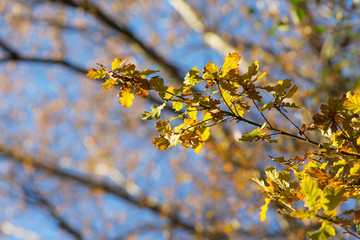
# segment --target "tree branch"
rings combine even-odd
[[[131,194],[124,188],[118,185],[99,179],[93,179],[91,176],[83,174],[76,174],[67,172],[66,170],[50,164],[36,161],[32,157],[23,155],[24,154],[7,149],[4,145],[0,144],[0,153],[5,157],[14,162],[30,164],[34,168],[48,173],[52,176],[58,177],[90,188],[99,188],[110,194],[111,194],[140,208],[143,208],[149,210],[158,215],[166,217],[171,223],[175,227],[183,229],[193,234],[199,235],[209,239],[228,239],[225,233],[205,230],[201,231],[193,224],[187,222],[181,218],[179,214],[168,210],[169,206],[158,203],[151,198],[142,193],[136,194],[136,196]]]

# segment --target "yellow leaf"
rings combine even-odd
[[[201,133],[201,140],[203,141],[207,141],[205,140],[209,139],[210,133],[209,127],[206,127]]]
[[[104,89],[108,89],[112,87],[117,84],[119,84],[118,82],[111,78],[105,80],[107,81],[102,84],[102,85]]]
[[[172,101],[173,109],[176,111],[180,111],[182,109],[183,105],[181,102]]]
[[[121,103],[123,107],[130,107],[132,105],[134,97],[135,96],[131,93],[129,88],[124,88],[126,89],[123,89],[120,93],[121,98],[119,99],[119,103]]]
[[[94,69],[92,69],[88,72],[86,76],[90,78],[91,79],[101,79],[106,77],[107,76],[106,72],[101,69],[97,70],[93,68]]]
[[[344,108],[345,108],[351,111],[355,114],[360,113],[360,94],[356,93],[348,93],[348,98],[344,103]]]
[[[196,120],[197,119],[196,114],[197,116],[197,111],[195,107],[189,107],[188,110],[188,114],[190,118]]]
[[[259,80],[268,74],[266,73],[268,72],[264,72],[256,78]]]
[[[127,60],[121,61],[121,59],[117,58],[116,57],[112,63],[112,69],[113,71],[118,68],[122,66],[121,65]]]
[[[201,149],[202,149],[205,144],[203,143],[199,143],[199,144],[195,149],[194,151],[198,156]]]
[[[264,222],[266,219],[266,215],[268,208],[268,206],[271,200],[270,198],[265,198],[265,204],[261,207],[260,218],[261,222]]]
[[[202,121],[204,122],[205,121],[206,122],[212,119],[213,118],[210,112],[206,112],[206,113]]]
[[[236,69],[239,65],[239,63],[238,63],[241,57],[236,53],[232,53],[231,55],[230,53],[225,57],[225,61],[222,68],[223,74],[224,77],[231,69]]]

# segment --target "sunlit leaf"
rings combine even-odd
[[[106,72],[101,69],[95,70],[97,69],[92,68],[87,74],[86,76],[90,78],[91,79],[101,79],[106,77],[107,76]]]
[[[150,112],[145,111],[141,116],[142,119],[145,120],[156,120],[160,118],[161,110],[165,107],[166,103],[163,104],[159,106],[153,106],[151,107],[152,111]]]
[[[325,221],[322,224],[322,225],[318,231],[312,231],[308,232],[307,236],[311,239],[314,240],[324,240],[331,239],[334,235],[335,237],[336,232],[334,228],[335,227],[333,227]]]
[[[176,111],[180,111],[182,109],[183,105],[183,103],[175,101],[172,101],[173,109]]]
[[[327,186],[323,191],[321,198],[322,206],[324,210],[332,210],[336,208],[339,204],[347,200],[347,199],[345,196],[345,192],[343,188],[339,187],[337,187]]]
[[[260,220],[262,222],[264,222],[265,221],[267,216],[266,215],[268,208],[268,206],[271,200],[270,198],[265,198],[265,203],[262,207],[261,205]]]
[[[316,201],[318,197],[319,197],[321,193],[321,189],[319,189],[317,181],[314,180],[310,177],[308,176],[304,178],[301,184],[302,189],[301,191],[305,196],[306,197],[305,202],[305,206],[309,207],[309,209],[313,209],[316,205],[317,203]]]
[[[195,86],[199,81],[200,77],[200,75],[199,71],[197,67],[195,67],[191,69],[186,75],[184,82],[185,85]]]
[[[119,103],[121,103],[123,107],[129,107],[131,106],[133,102],[134,96],[131,92],[132,91],[128,88],[123,89],[120,93],[120,97],[121,96],[119,100]]]
[[[118,68],[119,68],[125,63],[126,59],[123,61],[120,60],[122,59],[117,58],[116,57],[112,63],[112,69],[113,71],[117,69]]]
[[[221,69],[223,72],[223,76],[225,76],[231,69],[235,69],[238,68],[239,64],[238,62],[239,62],[241,57],[236,53],[230,53],[225,57],[225,61]]]
[[[356,114],[360,113],[360,94],[355,92],[356,93],[352,93],[348,94],[348,98],[344,103],[344,108],[348,109],[348,110],[352,111],[352,113]]]

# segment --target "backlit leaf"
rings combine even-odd
[[[335,209],[338,205],[344,201],[348,200],[347,199],[345,196],[345,192],[343,188],[339,187],[337,187],[327,186],[323,191],[321,198],[322,206],[324,210],[331,210]]]
[[[266,220],[266,215],[268,208],[268,206],[271,200],[270,198],[265,198],[265,203],[261,208],[260,217],[260,221],[263,222]]]
[[[360,94],[356,93],[351,93],[353,94],[348,94],[348,98],[344,103],[344,108],[349,110],[356,114],[360,113]]]
[[[150,112],[145,111],[141,116],[142,119],[145,120],[156,120],[160,118],[161,110],[165,107],[166,103],[161,104],[163,105],[157,106],[153,106],[151,107],[152,111]]]
[[[101,69],[95,70],[97,69],[92,68],[87,74],[86,76],[90,78],[91,79],[101,79],[106,77],[107,76],[106,72]]]
[[[309,209],[313,209],[316,205],[317,203],[316,201],[318,197],[319,197],[321,193],[321,189],[319,189],[317,181],[314,180],[310,177],[308,176],[304,178],[301,184],[302,189],[301,191],[305,196],[305,206],[309,207]]]
[[[121,103],[123,107],[129,107],[131,106],[133,102],[134,96],[131,92],[132,91],[128,88],[124,88],[126,89],[123,89],[120,93],[121,98],[119,99],[119,103]]]
[[[331,239],[334,235],[335,237],[336,232],[334,228],[335,227],[333,227],[325,221],[322,224],[322,225],[318,231],[314,231],[308,232],[307,236],[311,239],[314,240],[324,240]]]
[[[200,77],[199,69],[196,67],[195,67],[191,69],[186,75],[184,82],[185,85],[195,86],[199,81]]]
[[[225,76],[231,69],[235,69],[238,68],[239,64],[240,63],[238,63],[241,57],[236,53],[230,53],[225,57],[225,61],[221,69],[223,72],[223,76]]]
[[[120,60],[122,59],[117,58],[116,57],[112,63],[112,69],[113,71],[117,69],[118,68],[119,68],[125,63],[126,59],[123,61]]]
[[[183,105],[183,103],[175,101],[172,101],[173,109],[176,111],[180,111],[182,109]]]

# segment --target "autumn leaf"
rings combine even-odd
[[[123,61],[120,60],[122,59],[117,58],[116,57],[112,63],[112,70],[114,71],[118,68],[119,68],[125,63],[126,59]]]
[[[231,69],[235,69],[238,68],[239,64],[238,62],[239,62],[241,57],[236,53],[230,53],[225,57],[225,61],[221,69],[223,72],[222,76],[226,76],[226,75]]]
[[[341,203],[347,200],[347,199],[345,196],[345,192],[343,188],[339,187],[337,187],[327,186],[324,190],[321,197],[322,206],[324,210],[333,210]]]
[[[353,112],[352,113],[356,114],[360,113],[360,94],[358,93],[350,93],[349,95],[348,93],[348,98],[344,103],[344,108],[349,110]]]
[[[301,191],[305,196],[306,197],[305,202],[305,206],[309,207],[309,209],[313,209],[316,205],[317,203],[316,201],[318,197],[319,197],[321,193],[321,189],[318,188],[318,184],[317,181],[314,180],[310,177],[308,176],[304,178],[301,184],[302,189]]]
[[[197,67],[195,67],[191,69],[186,75],[184,82],[185,85],[195,86],[199,81],[200,77],[200,75],[199,71]]]
[[[197,109],[194,107],[188,107],[188,111],[187,112],[190,118],[195,119],[197,119],[196,115],[197,117]]]
[[[152,143],[161,151],[166,149],[169,148],[170,144],[170,141],[164,137],[166,136],[162,134],[160,136],[155,138]]]
[[[142,119],[145,120],[156,120],[160,118],[161,110],[165,107],[166,103],[161,104],[163,105],[157,106],[153,106],[151,107],[152,111],[150,112],[145,111],[141,116]]]
[[[332,238],[336,233],[335,229],[325,221],[321,223],[323,224],[322,225],[318,231],[311,231],[307,234],[310,239],[315,240],[326,240]]]
[[[182,109],[183,105],[183,103],[175,101],[172,101],[173,109],[176,111],[180,111]]]
[[[306,209],[301,209],[303,210],[291,212],[290,216],[294,217],[299,218],[300,221],[303,221],[310,218],[310,219],[314,217],[315,217],[316,213],[315,211],[310,211]]]
[[[142,78],[144,78],[155,73],[160,72],[157,70],[152,70],[146,69],[139,74]]]
[[[217,77],[218,71],[219,70],[217,66],[216,67],[215,63],[210,62],[204,67],[203,72],[203,77],[205,81],[207,81],[215,79]]]
[[[159,95],[160,97],[164,97],[166,93],[165,91],[169,88],[168,87],[164,85],[164,80],[162,78],[156,77],[152,77],[149,82],[151,89],[155,90]]]
[[[146,98],[148,95],[148,91],[145,89],[137,86],[136,89],[136,94],[143,98]]]
[[[270,198],[265,198],[265,203],[262,207],[261,205],[261,211],[259,215],[260,215],[260,221],[263,222],[266,220],[266,215],[268,208],[268,206],[271,200]]]
[[[106,72],[101,69],[95,70],[97,69],[92,68],[87,74],[86,76],[90,78],[91,79],[102,79],[106,77],[107,76]]]
[[[102,85],[102,86],[104,89],[108,89],[114,86],[115,85],[119,84],[118,82],[111,78],[107,79],[106,80]]]
[[[122,98],[119,99],[119,103],[121,103],[123,107],[129,107],[131,106],[133,102],[134,96],[131,92],[132,91],[128,88],[123,89],[120,93],[120,97]]]

